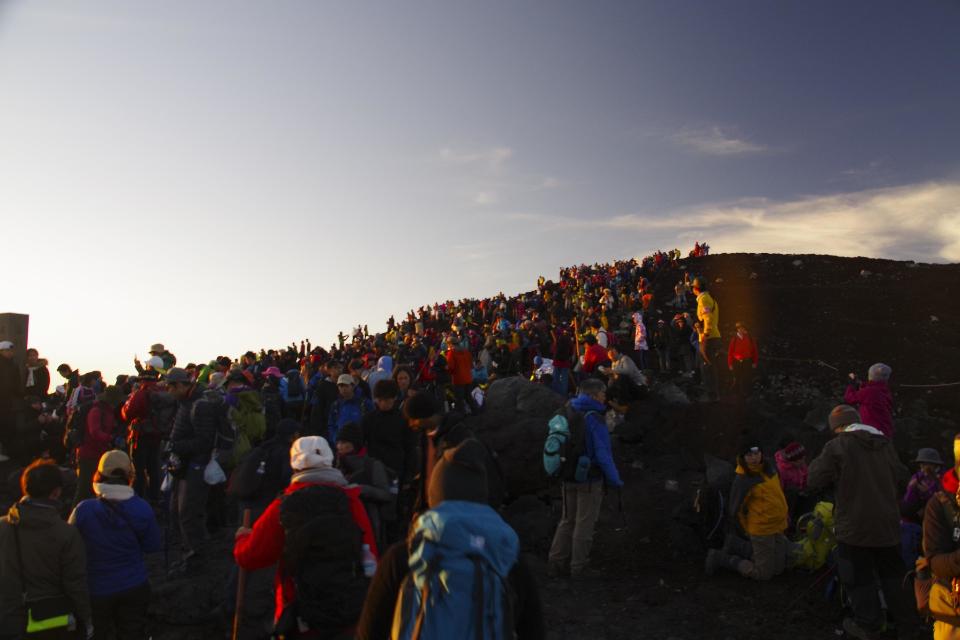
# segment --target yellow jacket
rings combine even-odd
[[[704,290],[697,298],[697,315],[698,319],[701,323],[702,330],[700,336],[701,342],[711,338],[720,338],[721,336],[719,329],[719,306],[709,293]]]
[[[767,473],[766,469],[757,476],[754,476],[756,484],[750,488],[737,512],[739,524],[743,531],[752,536],[765,536],[783,533],[788,525],[788,508],[779,478],[776,473]],[[738,476],[750,477],[742,466],[738,465],[737,470],[738,480],[744,480]]]

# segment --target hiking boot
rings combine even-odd
[[[844,619],[842,624],[843,630],[847,636],[861,640],[873,640],[876,636],[865,629],[852,618],[848,617]]]
[[[570,577],[570,572],[568,568],[558,563],[549,563],[547,569],[547,574],[549,578],[554,579],[566,578]]]

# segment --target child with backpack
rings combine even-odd
[[[488,503],[485,449],[479,441],[470,438],[457,446],[446,450],[433,468],[427,492],[429,509],[416,518],[409,541],[394,544],[383,556],[371,584],[357,630],[358,640],[380,640],[388,638],[440,638],[543,639],[545,635],[540,597],[535,579],[520,555],[517,535]]]
[[[254,570],[278,564],[275,580],[276,602],[274,621],[276,636],[287,638],[352,638],[369,582],[365,574],[373,572],[377,550],[371,526],[361,501],[359,487],[349,486],[342,473],[333,467],[333,452],[325,439],[319,436],[308,436],[295,440],[290,450],[290,461],[293,473],[289,487],[270,504],[251,529],[242,527],[237,530],[234,551],[235,562],[243,569]]]

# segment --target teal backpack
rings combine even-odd
[[[586,417],[592,413],[582,414],[573,409],[569,403],[556,412],[548,424],[548,433],[543,449],[543,459],[544,469],[548,477],[569,481],[582,482],[586,480],[586,474],[590,466],[590,461],[586,454]]]

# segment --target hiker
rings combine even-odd
[[[391,526],[397,517],[395,489],[396,475],[379,460],[369,455],[368,449],[363,444],[363,430],[358,423],[348,423],[340,431],[336,445],[336,467],[341,470],[348,482],[361,488],[360,496],[368,515],[377,545],[381,549],[386,547],[386,529],[389,523]]]
[[[366,414],[373,410],[373,405],[367,397],[357,394],[356,377],[348,373],[339,375],[337,382],[339,397],[331,407],[327,427],[327,433],[331,442],[336,442],[338,433],[342,426],[350,422],[360,423]]]
[[[844,402],[857,408],[863,423],[874,427],[883,433],[889,439],[893,439],[894,429],[892,414],[893,410],[893,400],[891,391],[889,387],[889,379],[892,373],[892,368],[882,363],[876,363],[868,369],[868,380],[865,384],[859,380],[853,372],[849,374],[850,383],[847,387],[844,396]]]
[[[682,367],[684,374],[692,374],[693,369],[694,353],[691,343],[693,333],[692,329],[687,322],[683,314],[676,314],[671,322],[669,344],[670,360],[678,362]]]
[[[162,363],[159,371],[162,375],[175,366],[177,361],[176,357],[165,348],[163,344],[159,343],[154,343],[149,350],[150,357],[159,357]],[[134,357],[134,364],[138,374],[142,375],[145,369],[138,358]]]
[[[460,412],[476,414],[479,409],[475,404],[470,394],[470,390],[473,379],[473,359],[466,340],[459,340],[453,334],[448,340],[448,349],[446,353],[447,366],[451,379],[451,384],[454,396],[454,407]]]
[[[719,568],[726,568],[758,581],[766,581],[782,573],[786,568],[789,543],[784,533],[788,525],[788,513],[787,502],[774,464],[764,456],[758,440],[749,436],[741,445],[737,460],[736,475],[730,490],[727,513],[733,529],[727,536],[722,550],[710,549],[706,557],[705,572],[710,576]]]
[[[34,348],[29,348],[26,352],[25,377],[24,380],[24,397],[33,397],[43,400],[47,397],[50,384],[50,374],[47,366],[49,362],[45,359],[40,359],[38,350]]]
[[[360,612],[367,585],[356,565],[362,559],[375,562],[377,550],[369,520],[360,499],[360,487],[350,487],[341,472],[333,467],[334,456],[326,440],[319,436],[307,436],[295,440],[290,450],[290,462],[294,473],[282,496],[275,498],[251,528],[240,527],[237,531],[233,554],[238,567],[254,570],[278,564],[275,579],[276,605],[274,619],[275,633],[290,638],[351,638]]]
[[[16,436],[16,424],[15,420],[16,412],[20,409],[19,404],[24,396],[22,380],[20,372],[13,360],[15,354],[13,342],[3,340],[0,344],[0,462],[4,462],[10,459],[8,453],[13,450]]]
[[[376,369],[368,374],[366,381],[372,391],[380,380],[384,380],[391,379],[394,366],[394,362],[392,356],[385,355],[380,357],[377,361]]]
[[[322,366],[320,371],[311,378],[308,385],[308,399],[310,407],[308,427],[303,433],[309,435],[323,435],[327,433],[330,409],[336,402],[339,397],[337,385],[337,380],[343,372],[343,364],[338,360],[329,360]]]
[[[84,418],[85,433],[76,453],[78,482],[72,505],[76,506],[81,501],[94,496],[94,490],[92,484],[99,460],[104,453],[112,449],[118,429],[117,411],[125,400],[118,386],[109,386],[104,391],[86,411]]]
[[[173,367],[166,373],[165,380],[169,393],[179,402],[168,445],[168,469],[176,481],[170,501],[172,522],[176,523],[179,531],[182,556],[176,570],[193,574],[202,563],[201,545],[206,536],[205,513],[209,489],[204,477],[204,471],[211,458],[214,447],[218,420],[216,413],[217,409],[211,402],[202,398],[203,392],[184,369]]]
[[[758,365],[759,356],[755,340],[749,334],[746,327],[741,321],[735,323],[736,332],[729,344],[727,356],[728,369],[735,376],[733,385],[737,398],[743,399],[750,395],[752,390],[753,374]]]
[[[828,422],[836,436],[825,445],[819,456],[810,463],[807,487],[810,492],[834,486],[836,536],[838,543],[838,575],[848,590],[853,616],[844,619],[843,628],[852,637],[866,639],[883,627],[884,621],[876,583],[878,575],[888,612],[893,614],[898,624],[905,624],[907,615],[899,585],[905,573],[900,551],[899,483],[907,478],[907,470],[901,463],[890,440],[875,427],[862,424],[858,412],[850,405],[838,405],[829,413]]]
[[[642,372],[638,369],[632,358],[621,352],[617,346],[608,347],[607,353],[611,364],[610,367],[602,366],[598,367],[598,371],[603,374],[609,376],[611,385],[616,380],[622,378],[626,379],[638,386],[646,386],[646,379]]]
[[[521,640],[537,640],[545,638],[542,606],[536,580],[520,554],[517,535],[489,505],[484,448],[477,440],[468,439],[456,447],[446,450],[432,471],[427,494],[427,510],[416,519],[410,540],[393,544],[382,556],[370,586],[357,629],[357,640],[380,640],[417,637],[430,638],[514,638]],[[439,571],[443,571],[449,597],[430,600],[420,609],[421,584],[429,591],[439,587]],[[512,605],[512,629],[502,628],[509,615],[502,607],[508,596]],[[412,632],[422,611],[420,634]],[[490,578],[476,583],[478,571]],[[484,628],[477,629],[476,622],[484,620]]]
[[[585,439],[584,455],[590,460],[585,482],[562,482],[563,513],[555,533],[549,554],[549,568],[551,576],[558,577],[568,575],[575,578],[586,576],[595,523],[599,515],[603,499],[605,485],[620,489],[623,485],[612,455],[609,432],[604,421],[606,398],[606,386],[601,380],[587,379],[580,384],[579,393],[569,404],[572,409],[583,416],[585,423],[584,435]]]
[[[147,611],[151,594],[144,554],[159,551],[161,536],[154,512],[148,503],[135,495],[132,485],[136,476],[130,459],[124,451],[114,450],[105,452],[99,460],[93,486],[97,498],[80,501],[70,516],[69,523],[75,526],[83,538],[87,562],[87,579],[91,600],[92,622],[99,638],[145,638],[149,635]]]
[[[0,521],[0,637],[15,639],[27,637],[46,638],[54,640],[76,638],[77,634],[67,629],[74,617],[77,628],[86,631],[81,637],[92,638],[93,632],[84,543],[78,530],[64,522],[59,513],[63,487],[63,477],[60,470],[52,460],[36,460],[23,471],[20,478],[20,485],[23,496]]]
[[[161,469],[161,456],[162,440],[170,434],[177,409],[177,402],[159,381],[159,370],[146,369],[139,377],[133,392],[122,407],[121,416],[129,425],[128,441],[136,474],[134,489],[137,494],[155,505],[159,502],[162,478]]]
[[[721,335],[719,329],[719,306],[710,293],[705,280],[700,277],[695,277],[692,285],[697,301],[697,317],[701,324],[701,328],[698,332],[699,340],[699,351],[701,358],[701,383],[706,390],[708,400],[715,401],[719,399],[720,379],[720,370],[722,359]]]
[[[940,484],[940,472],[944,464],[937,450],[932,448],[920,448],[914,461],[920,468],[908,482],[906,491],[900,502],[900,510],[901,554],[906,568],[914,566],[916,559],[921,555],[922,531],[923,518],[927,502],[938,492]]]
[[[661,374],[665,374],[670,370],[671,366],[670,352],[668,347],[670,339],[670,330],[664,319],[659,319],[652,335],[652,345],[657,354],[658,368]]]
[[[283,418],[284,404],[279,391],[279,380],[284,379],[284,374],[275,366],[271,366],[262,371],[262,380],[260,388],[260,394],[266,420],[267,428],[267,433],[273,433],[279,421]]]
[[[595,336],[591,334],[587,334],[583,340],[585,344],[584,354],[581,358],[581,371],[586,376],[592,375],[600,365],[609,364],[609,360],[605,349],[599,345]]]
[[[960,521],[960,481],[957,476],[960,465],[960,433],[953,442],[955,462],[953,467],[944,473],[935,496],[926,503],[923,519],[923,555],[933,579],[929,595],[929,615],[934,619],[933,640],[957,640],[960,636],[960,608],[955,597],[955,587],[960,579],[960,556],[957,552],[960,546],[956,530]]]
[[[636,363],[641,370],[645,370],[648,368],[647,355],[649,348],[647,337],[647,332],[642,313],[638,311],[632,314],[632,320],[634,324],[634,350],[637,358]]]
[[[396,383],[398,391],[397,396],[396,408],[402,412],[404,404],[408,398],[412,396],[416,391],[413,387],[414,376],[410,368],[402,365],[395,368],[393,373],[392,380]],[[377,397],[375,391],[373,396]]]
[[[674,288],[675,297],[673,301],[673,306],[677,309],[684,309],[687,305],[686,297],[687,287],[682,280],[677,282]]]
[[[280,397],[283,402],[283,416],[297,420],[301,420],[303,415],[304,402],[306,395],[306,386],[298,368],[292,368],[287,371],[283,377],[279,379],[278,389]]]

